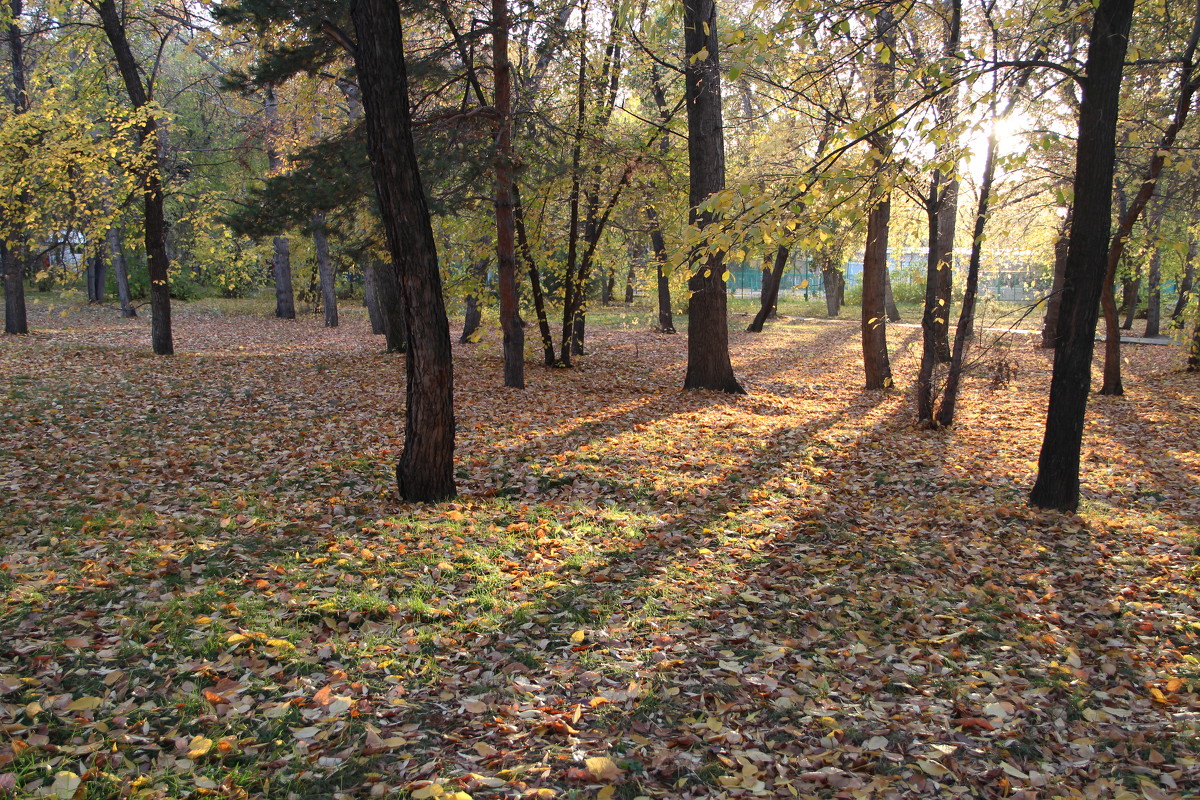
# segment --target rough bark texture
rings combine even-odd
[[[3,272],[3,280],[5,295],[5,329],[7,334],[23,335],[28,333],[28,326],[24,284],[23,243],[15,236],[12,241],[0,241],[0,268]],[[5,32],[5,37],[9,46],[14,108],[15,114],[24,114],[29,108],[29,98],[26,86],[23,52],[24,39],[18,25],[22,11],[22,0],[10,0],[12,19]]]
[[[143,179],[144,219],[144,235],[150,284],[149,290],[152,319],[151,339],[154,353],[161,355],[173,354],[170,296],[168,280],[169,264],[165,238],[166,227],[159,161],[156,156],[147,168]],[[130,47],[122,21],[114,0],[102,0],[97,6],[106,36],[113,50],[118,69],[133,107],[140,110],[148,104],[149,98]],[[139,143],[151,142],[157,150],[157,121],[150,115],[138,134]]]
[[[890,197],[885,194],[869,212],[862,278],[863,288],[861,326],[866,390],[890,389],[893,384],[886,338],[886,323],[885,294],[887,263],[886,259],[890,216]]]
[[[1189,349],[1189,355],[1187,363],[1187,371],[1194,372],[1200,371],[1200,317],[1199,315],[1193,329],[1193,333]]]
[[[1048,349],[1056,348],[1058,325],[1060,314],[1062,289],[1064,281],[1069,240],[1069,233],[1073,218],[1073,207],[1068,210],[1054,248],[1055,259],[1054,264],[1054,272],[1051,292],[1047,300],[1047,306],[1042,330],[1041,347]]]
[[[403,298],[396,269],[392,265],[382,262],[374,262],[372,268],[375,274],[377,300],[385,337],[386,351],[390,353],[406,353],[408,348],[408,330]]]
[[[1122,280],[1122,305],[1116,310],[1117,314],[1125,313],[1125,320],[1119,325],[1122,330],[1131,330],[1140,299],[1140,291],[1141,277],[1140,273]]]
[[[949,317],[952,303],[955,235],[958,209],[959,182],[956,178],[944,181],[942,188],[937,220],[938,242],[935,298],[943,312],[935,321],[934,332],[937,360],[941,363],[948,363],[951,357],[949,337]]]
[[[922,318],[922,354],[915,387],[918,424],[933,424],[934,404],[933,377],[938,360],[938,329],[944,331],[948,324],[949,309],[946,301],[939,296],[940,272],[944,267],[940,262],[942,251],[940,244],[940,193],[944,189],[940,170],[935,170],[931,178],[929,194],[926,200],[926,210],[928,237],[926,284]]]
[[[715,222],[712,212],[701,207],[712,194],[725,188],[725,141],[721,120],[721,74],[717,64],[717,6],[713,0],[683,0],[684,79],[687,99],[689,197],[691,223],[701,230]],[[688,303],[688,363],[683,385],[685,389],[709,389],[740,394],[745,392],[733,374],[733,365],[729,358],[729,325],[722,253],[714,250],[701,257],[701,263],[693,263],[688,285],[692,295]]]
[[[368,147],[376,189],[411,341],[407,360],[407,404],[404,448],[395,471],[400,497],[412,501],[439,501],[455,495],[453,456],[455,432],[451,344],[432,229],[414,153],[399,8],[393,0],[351,0],[351,18],[358,38],[355,59],[366,119]]]
[[[1091,380],[1091,368],[1099,301],[1105,275],[1109,238],[1115,151],[1115,136],[1122,71],[1135,0],[1100,0],[1091,29],[1080,113],[1075,175],[1075,218],[1071,232],[1061,312],[1059,344],[1056,348],[1045,432],[1039,459],[1037,478],[1029,499],[1034,506],[1072,511],[1079,505],[1079,463],[1084,421]]]
[[[751,324],[747,327],[747,332],[761,332],[767,318],[774,315],[782,278],[791,251],[787,246],[780,245],[776,252],[771,271],[764,270],[764,291],[760,301],[760,308]]]
[[[339,322],[335,281],[336,277],[330,253],[324,214],[319,211],[312,216],[312,232],[318,269],[324,316],[324,326],[332,328],[338,327]]]
[[[117,286],[122,318],[132,318],[137,316],[133,306],[128,276],[128,271],[122,244],[122,236],[120,230],[115,227],[110,227],[106,234],[106,242]]]
[[[499,122],[495,163],[495,192],[497,265],[500,321],[503,334],[504,386],[524,389],[524,323],[520,316],[517,291],[513,183],[511,72],[508,53],[509,20],[507,0],[492,0],[492,30],[495,101]]]
[[[88,261],[87,278],[89,302],[99,304],[104,302],[107,265],[102,248],[98,244],[93,255]]]
[[[276,318],[294,319],[296,315],[295,308],[289,242],[286,236],[275,236],[273,240],[272,264],[276,298]],[[264,113],[267,125],[266,138],[266,151],[269,169],[273,174],[281,168],[281,159],[275,145],[275,138],[278,134],[278,114],[276,97],[272,86],[266,86],[265,91]]]

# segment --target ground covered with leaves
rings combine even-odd
[[[76,306],[33,316],[34,336],[0,340],[4,401],[0,409],[0,794],[68,798],[559,798],[880,797],[1169,798],[1200,787],[1200,618],[1197,604],[1200,497],[1200,383],[1174,347],[1126,347],[1126,397],[1093,397],[1084,443],[1085,502],[1077,516],[1028,509],[1051,361],[1026,335],[989,350],[966,384],[957,426],[938,433],[914,428],[909,394],[919,352],[918,330],[891,329],[898,391],[863,393],[855,324],[781,319],[761,335],[732,333],[735,368],[748,397],[681,392],[686,340],[637,328],[589,327],[590,353],[574,370],[528,369],[526,391],[503,389],[496,336],[456,349],[460,500],[430,507],[400,505],[390,479],[403,428],[402,357],[385,355],[360,318],[335,331],[259,317],[177,311],[176,357],[150,356],[146,323]]]

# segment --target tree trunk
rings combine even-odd
[[[122,318],[132,318],[137,316],[133,306],[128,276],[128,271],[122,244],[122,236],[120,230],[115,227],[110,227],[106,234],[106,241],[117,285]]]
[[[382,314],[379,305],[378,290],[375,264],[369,261],[363,269],[364,281],[364,304],[367,310],[372,335],[383,335],[385,331]]]
[[[1176,323],[1180,322],[1194,284],[1195,276],[1195,262],[1200,244],[1200,238],[1189,236],[1189,246],[1186,258],[1184,273],[1179,283],[1176,302],[1170,318]]]
[[[922,353],[915,388],[918,424],[933,426],[934,405],[933,374],[939,359],[937,336],[939,327],[943,329],[947,326],[949,310],[945,299],[940,296],[940,272],[945,267],[940,261],[943,249],[940,244],[940,212],[942,185],[941,171],[935,168],[930,181],[929,194],[925,201],[928,237],[926,283],[922,319]]]
[[[143,177],[144,219],[144,235],[150,284],[149,290],[152,319],[151,335],[153,352],[159,355],[173,355],[170,296],[168,279],[169,265],[165,237],[166,228],[157,139],[158,123],[151,115],[138,133],[139,145],[149,142],[156,148],[156,155],[146,167]],[[113,49],[118,68],[133,106],[140,110],[149,103],[149,97],[142,81],[114,0],[101,0],[97,7],[106,35]]]
[[[1194,327],[1191,342],[1189,348],[1189,355],[1187,363],[1187,368],[1189,372],[1196,372],[1200,371],[1200,314],[1198,314]]]
[[[838,318],[843,298],[845,280],[841,270],[835,266],[831,260],[827,259],[825,264],[822,268],[822,280],[828,318]]]
[[[518,184],[513,183],[514,210],[514,220],[518,247],[525,262],[530,279],[531,292],[544,352],[544,365],[548,368],[553,367],[556,362],[554,343],[548,320],[538,266],[532,254],[528,240],[524,222],[524,212]]]
[[[1140,285],[1141,277],[1140,272],[1122,280],[1122,304],[1117,310],[1118,314],[1125,313],[1125,319],[1119,327],[1123,330],[1131,330],[1136,313],[1140,298]]]
[[[464,327],[460,339],[460,344],[474,343],[482,322],[482,311],[481,292],[486,285],[489,259],[484,258],[476,261],[472,268],[471,273],[477,287],[465,299]]]
[[[1047,300],[1047,306],[1043,324],[1041,346],[1047,349],[1056,348],[1058,326],[1060,315],[1062,289],[1064,280],[1069,240],[1069,233],[1073,218],[1073,206],[1068,209],[1054,247],[1054,272],[1051,292]]]
[[[936,289],[935,297],[943,313],[935,318],[934,333],[936,356],[939,363],[948,363],[951,357],[948,320],[950,315],[953,287],[954,251],[958,206],[959,181],[954,179],[944,181],[937,223],[939,248],[937,254]]]
[[[321,212],[315,212],[312,218],[312,231],[324,313],[324,327],[338,328],[338,314],[334,268],[330,255],[325,223],[325,215]]]
[[[5,294],[5,329],[7,334],[24,335],[28,333],[28,321],[24,287],[24,246],[19,237],[14,237],[13,241],[0,241],[0,269],[2,269]],[[26,85],[23,53],[24,41],[19,25],[23,4],[22,0],[10,0],[11,19],[6,27],[5,37],[9,45],[11,73],[13,84],[14,113],[20,115],[28,110],[30,101]],[[23,194],[21,206],[30,198]]]
[[[747,328],[747,332],[761,332],[767,318],[773,316],[777,301],[783,273],[786,268],[791,249],[781,244],[776,251],[773,267],[770,271],[764,270],[764,286],[770,285],[761,298],[760,308],[751,324]]]
[[[0,240],[0,260],[3,266],[5,293],[5,328],[7,334],[24,335],[28,333],[26,306],[24,295],[24,271],[22,262],[14,245]]]
[[[871,209],[868,216],[866,245],[864,255],[862,279],[863,283],[861,320],[865,378],[865,388],[869,390],[890,389],[893,385],[886,339],[886,311],[885,307],[887,266],[886,260],[890,217],[890,197],[886,192]]]
[[[1147,318],[1144,336],[1148,338],[1160,336],[1161,308],[1161,261],[1162,249],[1161,244],[1156,242],[1150,258],[1147,276],[1148,283],[1147,306]]]
[[[647,204],[644,209],[651,226],[650,231],[651,246],[656,270],[656,282],[658,313],[658,330],[663,333],[675,333],[671,303],[670,281],[665,266],[667,257],[664,234],[656,212],[652,205]]]
[[[405,312],[405,308],[397,271],[393,265],[376,261],[372,265],[376,278],[376,292],[385,338],[386,352],[391,353],[406,353],[408,348],[408,323]]]
[[[1029,500],[1035,506],[1075,511],[1080,500],[1079,466],[1084,420],[1090,388],[1098,303],[1105,277],[1110,228],[1115,151],[1115,135],[1123,66],[1135,0],[1099,0],[1090,34],[1085,73],[1086,88],[1080,108],[1075,177],[1075,217],[1071,231],[1061,311],[1059,345],[1056,349],[1044,437],[1039,459],[1037,478]]]
[[[395,472],[400,496],[409,501],[438,501],[455,496],[453,461],[455,426],[453,407],[453,364],[448,322],[444,306],[434,238],[414,152],[399,8],[393,0],[351,0],[350,15],[358,37],[355,59],[366,119],[367,138],[374,182],[411,342],[407,363],[405,445]]]
[[[1200,84],[1194,76],[1196,51],[1200,43],[1200,0],[1197,1],[1193,14],[1192,29],[1182,58],[1178,94],[1172,121],[1163,132],[1152,154],[1140,188],[1132,203],[1121,214],[1116,231],[1109,244],[1102,288],[1106,325],[1106,345],[1102,394],[1123,394],[1120,371],[1120,335],[1115,326],[1115,316],[1109,313],[1112,306],[1112,285],[1119,262],[1134,225],[1154,194],[1160,175],[1176,138],[1185,123],[1192,104],[1193,97]],[[1136,304],[1131,302],[1131,313]]]
[[[953,423],[964,364],[966,342],[971,338],[976,304],[983,238],[989,214],[998,143],[993,124],[993,132],[989,137],[980,187],[977,211],[973,228],[972,244],[962,306],[957,324],[951,359],[941,403],[936,418],[937,426],[946,427]]]
[[[273,254],[272,261],[276,300],[275,317],[285,319],[295,319],[296,314],[295,309],[289,242],[286,236],[275,236],[273,240]],[[273,86],[267,85],[265,89],[265,98],[264,109],[267,126],[266,138],[267,142],[266,150],[269,171],[273,174],[279,171],[282,163],[275,144],[279,123],[276,97]]]
[[[626,277],[626,282],[624,296],[624,302],[628,305],[632,305],[635,300],[635,289],[634,285],[635,279],[635,260],[631,258]],[[637,260],[644,263],[645,247],[643,243],[640,254]]]
[[[98,242],[93,255],[89,260],[89,264],[87,273],[89,302],[99,304],[104,302],[107,265],[102,248]]]
[[[701,207],[713,194],[724,189],[725,173],[716,7],[714,0],[684,0],[685,85],[688,126],[690,223],[702,231],[716,221],[713,213]],[[709,389],[742,394],[744,390],[735,378],[729,353],[726,284],[724,278],[723,252],[710,247],[701,264],[691,264],[688,328],[688,362],[684,385],[685,389]]]
[[[883,271],[884,289],[885,309],[888,321],[897,323],[902,321],[901,315],[895,302],[890,275],[890,266],[885,252],[884,257],[884,267]],[[890,224],[890,208],[889,210],[889,226]]]
[[[503,334],[504,386],[524,389],[524,323],[520,316],[516,274],[515,231],[513,184],[513,168],[511,74],[508,51],[509,23],[508,0],[491,0],[492,18],[493,67],[496,109],[499,120],[495,164],[495,190],[497,265],[500,321]]]

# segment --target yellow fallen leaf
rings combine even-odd
[[[188,748],[187,757],[191,759],[196,759],[208,753],[212,748],[214,744],[213,740],[203,736],[196,736],[190,742]]]
[[[93,710],[99,707],[103,702],[100,697],[90,696],[87,696],[78,698],[69,704],[66,708],[67,711],[78,711]]]
[[[227,643],[232,644],[237,644],[248,640],[248,636],[238,633],[232,633],[226,639]]]
[[[579,630],[571,634],[570,640],[572,644],[579,644],[583,642],[585,638],[585,631]]]
[[[615,787],[608,785],[599,790],[596,796],[598,800],[611,800],[615,794]]]
[[[440,797],[445,794],[444,788],[438,784],[430,784],[413,791],[410,796],[414,800],[427,800],[430,798]]]
[[[623,777],[624,773],[610,758],[601,756],[599,757],[591,757],[585,759],[585,765],[587,770],[595,779],[603,781],[612,782],[618,781]]]
[[[295,645],[286,640],[276,638],[274,639],[268,639],[266,642],[267,645],[279,649],[295,649]]]

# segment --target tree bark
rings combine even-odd
[[[144,235],[150,284],[149,290],[152,319],[151,335],[153,352],[159,355],[173,355],[170,296],[168,280],[169,264],[165,238],[166,228],[163,191],[161,183],[157,120],[150,114],[138,133],[139,146],[148,142],[156,149],[156,156],[151,160],[142,177],[144,205]],[[96,8],[100,16],[105,33],[112,47],[119,71],[134,109],[142,110],[149,102],[149,95],[143,83],[114,0],[100,0]]]
[[[1044,437],[1039,459],[1037,478],[1029,499],[1034,506],[1072,511],[1078,507],[1080,491],[1079,469],[1084,420],[1090,388],[1098,303],[1105,277],[1110,228],[1115,154],[1115,135],[1123,66],[1135,0],[1099,0],[1090,34],[1080,115],[1075,175],[1075,217],[1071,231],[1061,311],[1059,345],[1056,349]]]
[[[544,365],[548,368],[555,366],[556,360],[553,338],[549,324],[540,277],[539,269],[531,251],[524,222],[524,209],[518,184],[514,182],[513,187],[514,209],[514,221],[518,248],[525,262],[530,280],[531,292],[543,347]]]
[[[355,59],[366,119],[368,146],[373,176],[411,341],[406,365],[407,376],[405,444],[395,472],[400,496],[409,501],[439,501],[455,495],[453,464],[455,425],[453,409],[453,364],[448,322],[443,301],[434,239],[414,151],[399,8],[393,0],[351,0],[350,15],[358,38]]]
[[[87,273],[89,303],[103,304],[105,291],[106,271],[107,267],[102,247],[97,243],[89,262]]]
[[[702,231],[716,222],[714,213],[702,207],[713,194],[724,189],[725,173],[716,7],[714,0],[684,0],[685,85],[688,126],[690,223]],[[688,328],[688,362],[684,385],[686,389],[708,389],[741,394],[745,391],[735,378],[729,353],[726,286],[722,251],[710,248],[700,264],[691,264]]]
[[[670,280],[665,268],[667,257],[665,240],[661,225],[653,205],[646,204],[645,213],[650,223],[650,235],[652,253],[656,271],[656,288],[658,312],[658,328],[660,332],[674,334],[676,330],[673,324],[673,314],[671,302]]]
[[[482,311],[481,292],[486,284],[489,259],[479,259],[473,266],[471,272],[475,284],[479,289],[474,289],[465,299],[464,327],[459,341],[463,344],[473,343],[482,323]]]
[[[1117,314],[1125,313],[1125,318],[1119,327],[1123,330],[1131,330],[1140,299],[1140,287],[1141,277],[1140,272],[1122,280],[1122,305],[1116,310]]]
[[[760,308],[751,324],[747,328],[747,332],[761,332],[767,318],[774,315],[774,310],[777,304],[779,289],[784,271],[790,254],[790,248],[780,244],[776,252],[773,267],[769,272],[764,270],[764,285],[769,284],[761,299]]]
[[[1189,244],[1185,264],[1184,273],[1179,283],[1176,302],[1170,318],[1176,323],[1180,322],[1194,284],[1195,276],[1195,262],[1200,246],[1200,238],[1189,236]]]
[[[386,352],[391,353],[406,353],[408,349],[408,325],[403,298],[396,268],[390,264],[375,261],[372,266],[376,277],[376,292],[385,338]]]
[[[1101,288],[1105,311],[1106,339],[1102,394],[1123,394],[1120,361],[1120,335],[1115,326],[1115,315],[1110,313],[1112,305],[1112,285],[1119,262],[1134,225],[1155,192],[1163,167],[1178,134],[1185,124],[1195,93],[1200,86],[1200,79],[1195,74],[1195,55],[1200,42],[1200,0],[1197,0],[1193,13],[1192,29],[1182,58],[1178,93],[1172,121],[1163,132],[1152,154],[1139,191],[1130,205],[1120,216],[1117,228],[1108,247],[1106,268]]]
[[[945,265],[940,261],[943,249],[940,245],[940,208],[942,201],[943,182],[940,170],[935,169],[931,177],[929,193],[925,200],[928,237],[926,284],[922,320],[922,354],[915,386],[918,424],[933,425],[934,405],[933,374],[939,360],[938,345],[938,329],[948,326],[949,309],[946,300],[940,297],[940,271],[945,270]]]
[[[1148,338],[1160,336],[1161,310],[1161,261],[1162,251],[1161,244],[1156,242],[1150,258],[1147,275],[1148,286],[1147,303],[1147,318],[1144,336]]]
[[[117,285],[122,318],[133,318],[137,316],[133,306],[128,276],[128,271],[123,249],[121,231],[116,227],[110,227],[106,234],[106,241]]]
[[[828,318],[838,318],[843,298],[845,280],[841,270],[833,264],[831,259],[826,261],[822,268],[822,281],[827,309]]]
[[[499,121],[495,162],[495,190],[497,265],[500,321],[503,334],[504,386],[524,389],[524,323],[520,316],[516,276],[515,227],[513,187],[513,169],[511,71],[508,52],[509,18],[507,0],[491,0],[492,18],[493,67],[496,109]]]
[[[24,287],[24,244],[18,236],[12,241],[0,241],[0,267],[3,271],[3,280],[5,295],[5,330],[7,334],[24,335],[28,333],[28,318]],[[24,41],[19,25],[23,4],[22,0],[10,0],[12,18],[6,28],[6,39],[9,46],[14,108],[15,114],[23,114],[29,109],[30,101],[25,80]]]
[[[312,218],[312,231],[324,313],[324,327],[337,328],[339,323],[336,290],[336,277],[330,254],[324,212],[315,212]]]
[[[1055,258],[1051,293],[1047,299],[1047,307],[1043,323],[1041,344],[1042,348],[1051,349],[1056,347],[1058,327],[1060,315],[1062,288],[1064,282],[1069,239],[1069,233],[1073,218],[1073,206],[1068,209],[1064,218],[1063,225],[1055,242],[1054,250]]]
[[[890,265],[887,259],[887,255],[885,252],[884,257],[884,266],[883,273],[885,309],[888,321],[896,323],[901,322],[902,318],[894,299],[894,295],[890,275]],[[890,207],[889,209],[889,227],[890,225]],[[890,196],[888,201],[890,206]]]
[[[966,343],[972,336],[984,233],[989,214],[998,143],[993,124],[993,132],[989,137],[980,187],[977,211],[973,228],[972,243],[962,305],[956,329],[951,359],[941,403],[935,420],[940,428],[953,424],[964,365]]]
[[[295,309],[289,242],[286,236],[275,236],[273,240],[273,254],[272,261],[276,300],[275,317],[283,319],[295,319],[296,314]],[[277,104],[273,86],[268,85],[265,89],[264,113],[267,124],[266,138],[267,142],[266,151],[269,171],[274,174],[281,168],[281,159],[275,144],[279,124]]]
[[[364,304],[367,310],[372,335],[383,335],[385,331],[379,303],[375,263],[368,262],[363,270],[364,284]]]

